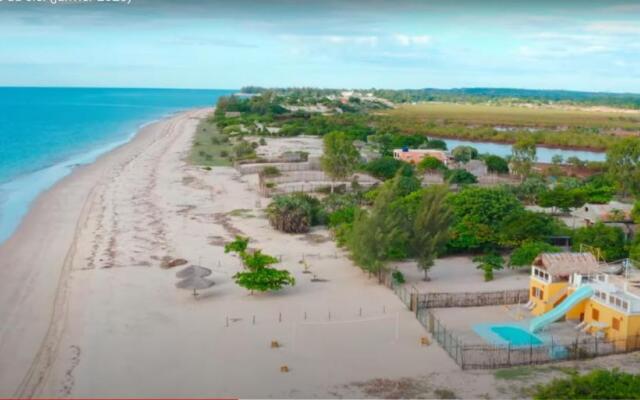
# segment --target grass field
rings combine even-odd
[[[587,111],[583,110],[569,110],[557,108],[525,107],[521,106],[461,104],[453,103],[422,103],[413,105],[403,105],[397,108],[382,113],[392,116],[423,121],[445,121],[453,123],[499,126],[497,125],[539,127],[553,128],[558,127],[576,127],[614,129],[621,129],[635,131],[640,131],[640,113]]]
[[[432,137],[453,138],[467,140],[506,143],[513,143],[525,136],[533,138],[537,144],[553,147],[592,150],[605,150],[625,136],[640,136],[640,113],[567,109],[545,107],[475,104],[445,103],[420,103],[412,105],[403,105],[395,109],[378,113],[377,124],[381,130],[396,131],[407,134],[427,135]]]
[[[231,154],[232,150],[232,145],[228,136],[220,133],[213,119],[213,115],[200,122],[188,160],[191,164],[196,165],[213,167],[214,166],[229,166],[233,164],[225,154]]]

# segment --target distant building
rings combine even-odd
[[[430,149],[408,149],[395,149],[393,153],[395,159],[410,163],[415,165],[427,157],[433,157],[441,161],[445,165],[449,166],[450,160],[448,155],[445,151]]]
[[[583,220],[587,226],[600,222],[615,222],[619,223],[631,221],[631,212],[634,205],[612,201],[606,204],[592,204],[588,203],[581,207],[575,209],[572,213],[572,215]]]
[[[480,160],[470,160],[470,161],[461,165],[461,168],[467,171],[477,177],[483,177],[488,175],[488,169],[484,161]]]
[[[241,116],[241,112],[233,111],[227,111],[229,112],[225,112],[225,117],[228,118],[234,118],[239,117]]]

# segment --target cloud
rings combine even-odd
[[[206,47],[211,46],[218,47],[241,48],[257,48],[258,46],[254,44],[250,43],[243,42],[235,39],[225,38],[212,38],[186,37],[182,37],[170,42],[170,44],[183,45],[188,45]]]
[[[573,46],[565,44],[558,44],[554,45],[523,45],[519,47],[517,51],[519,55],[528,58],[552,59],[571,58],[578,56],[584,56],[609,53],[611,50],[608,46],[600,45]]]
[[[622,21],[607,21],[603,22],[597,22],[587,25],[586,30],[592,32],[604,34],[625,35],[635,35],[640,34],[640,23],[636,22]]]
[[[429,35],[417,35],[413,36],[402,34],[393,34],[393,38],[395,42],[402,46],[421,45],[428,45],[432,40]]]
[[[376,36],[355,36],[333,35],[323,36],[322,37],[325,41],[329,43],[338,45],[347,44],[363,45],[371,47],[376,47],[380,39]]]

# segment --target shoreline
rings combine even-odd
[[[75,153],[53,162],[48,165],[38,169],[25,172],[10,179],[0,183],[0,189],[15,186],[22,188],[18,190],[8,190],[6,196],[0,206],[0,210],[11,215],[0,227],[0,246],[14,235],[39,197],[56,186],[60,182],[74,173],[77,169],[95,163],[99,158],[124,146],[133,141],[140,132],[148,126],[173,117],[189,110],[181,110],[167,113],[160,117],[142,123],[124,137],[115,140],[84,151]],[[32,184],[36,181],[35,188]]]
[[[130,140],[100,155],[91,163],[78,166],[48,189],[39,194],[17,228],[9,238],[0,245],[0,259],[2,263],[0,270],[0,318],[0,369],[4,371],[0,378],[0,397],[30,395],[30,387],[44,378],[36,366],[42,364],[49,365],[56,350],[49,338],[58,339],[64,327],[66,300],[69,275],[77,248],[83,220],[90,211],[92,200],[96,195],[102,180],[140,155],[148,147],[165,135],[164,129],[178,119],[186,119],[212,109],[197,108],[178,113],[148,124],[137,131]],[[11,367],[2,364],[2,359],[11,361]],[[19,389],[12,392],[20,381]]]

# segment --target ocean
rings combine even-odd
[[[142,126],[185,109],[215,105],[218,97],[236,92],[231,90],[118,89],[96,88],[0,88],[0,243],[8,239],[15,230],[37,196],[51,187],[58,181],[69,174],[76,166],[91,163],[99,156],[131,140]]]

